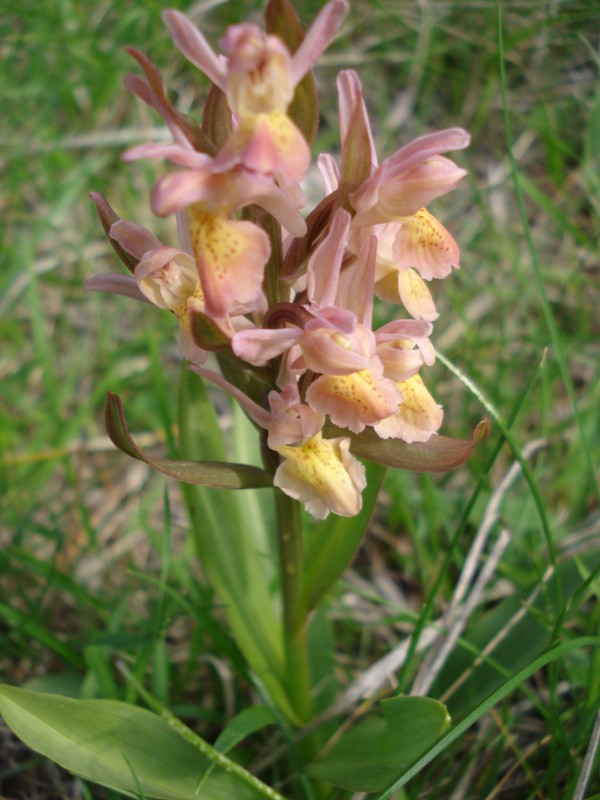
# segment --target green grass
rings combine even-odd
[[[456,370],[437,363],[428,382],[445,411],[444,433],[465,437],[486,411],[473,385],[502,420],[466,466],[447,476],[388,475],[373,528],[330,607],[340,660],[339,673],[349,684],[395,644],[412,636],[412,648],[395,675],[406,692],[428,669],[417,637],[448,610],[461,569],[495,488],[528,443],[542,437],[544,444],[503,496],[485,555],[505,528],[510,537],[481,603],[475,608],[428,693],[447,702],[457,724],[557,641],[564,647],[558,657],[533,673],[399,789],[396,798],[518,798],[585,798],[600,792],[597,763],[581,797],[574,794],[600,701],[600,658],[597,645],[570,647],[570,642],[599,632],[600,512],[592,465],[598,463],[600,428],[598,215],[600,111],[597,34],[600,8],[595,2],[504,2],[500,58],[497,3],[359,1],[316,75],[322,98],[319,150],[337,149],[335,71],[351,65],[362,77],[381,159],[420,133],[458,124],[472,131],[472,146],[456,158],[470,173],[459,189],[432,207],[461,244],[462,269],[435,288],[440,312],[433,343]],[[123,165],[118,158],[127,145],[161,135],[160,121],[122,88],[122,76],[135,68],[123,47],[134,44],[156,60],[182,111],[197,109],[207,86],[170,45],[159,18],[160,4],[154,0],[124,12],[120,4],[57,2],[41,13],[33,2],[1,18],[4,62],[0,87],[5,123],[0,139],[3,214],[0,283],[0,451],[0,679],[22,685],[29,681],[79,696],[136,699],[114,662],[121,657],[159,700],[192,720],[210,740],[250,696],[239,652],[224,628],[193,551],[178,488],[114,450],[103,431],[102,406],[107,388],[122,394],[132,431],[147,433],[147,445],[165,453],[173,435],[179,367],[172,319],[153,308],[84,292],[86,277],[119,268],[103,238],[87,192],[102,191],[121,215],[149,225],[164,239],[174,236],[171,221],[153,221],[146,200],[156,172],[145,164]],[[71,778],[42,764],[0,728],[0,794],[9,797],[116,796],[95,786],[77,789]],[[259,8],[256,4],[232,2],[217,6],[202,19],[205,32],[215,42],[224,26]],[[243,757],[260,761],[270,742],[257,736]],[[299,9],[308,22],[320,4],[306,0]]]

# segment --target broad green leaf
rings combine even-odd
[[[252,671],[258,675],[283,713],[293,718],[285,690],[283,639],[280,616],[269,590],[273,566],[262,548],[258,550],[253,530],[256,515],[251,494],[246,505],[244,493],[225,493],[206,487],[181,485],[189,509],[197,551],[201,563],[227,614],[233,635]],[[181,453],[186,457],[225,458],[225,448],[217,417],[202,379],[196,374],[184,368],[181,378],[179,423]]]
[[[61,696],[32,692],[0,684],[0,712],[11,729],[29,746],[79,776],[126,793],[164,800],[194,800],[199,777],[211,762],[194,747],[174,732],[162,718],[144,709],[116,701],[96,700],[75,700]],[[218,767],[207,780],[201,796],[207,800],[253,799],[261,796],[258,791]]]
[[[359,546],[370,520],[385,472],[385,467],[368,462],[366,466],[367,474],[367,486],[363,493],[363,503],[361,511],[356,516],[347,518],[332,515],[325,521],[316,527],[312,533],[305,559],[305,606],[310,611],[317,606],[350,564]]]
[[[444,705],[430,698],[418,697],[399,697],[381,702],[381,715],[370,717],[359,723],[348,733],[342,736],[322,757],[309,765],[307,772],[318,779],[350,791],[380,791],[397,775],[402,765],[409,765],[433,744],[444,732],[450,724],[450,718]]]
[[[262,469],[247,465],[233,464],[216,461],[202,461],[167,459],[153,459],[142,452],[135,444],[128,430],[120,398],[112,392],[107,392],[105,411],[105,421],[108,434],[115,446],[128,455],[142,461],[166,475],[186,483],[233,490],[272,486],[272,477]]]
[[[409,444],[397,439],[382,440],[371,427],[359,434],[351,434],[351,452],[361,458],[390,467],[400,468],[418,472],[445,472],[455,468],[466,462],[475,446],[489,437],[490,427],[488,420],[483,420],[475,428],[471,439],[463,440],[435,434],[426,442],[422,443],[417,442]],[[329,424],[326,428],[328,435],[336,436],[347,435],[346,431]]]
[[[541,668],[571,651],[576,651],[586,646],[598,646],[600,641],[599,637],[582,637],[549,649],[532,662],[525,668],[514,675],[481,703],[458,724],[447,733],[436,743],[432,746],[411,766],[402,772],[379,794],[372,800],[389,800],[401,787],[405,785],[437,756],[453,743],[488,711]]]

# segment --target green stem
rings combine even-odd
[[[299,503],[286,495],[277,488],[275,494],[278,528],[280,564],[284,625],[284,636],[286,667],[286,680],[291,704],[300,721],[305,722],[312,718],[313,706],[310,691],[310,675],[307,640],[307,617],[304,600],[303,584],[304,564],[304,553],[300,507]]]

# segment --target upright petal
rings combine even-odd
[[[192,22],[183,14],[176,10],[164,10],[163,18],[172,40],[185,57],[208,77],[214,84],[224,91],[226,84],[226,68],[214,52],[205,38]]]
[[[347,0],[330,0],[321,10],[308,30],[301,44],[292,57],[291,69],[293,84],[297,85],[310,70],[335,37],[345,18],[349,7]]]
[[[326,237],[314,248],[308,261],[307,278],[307,289],[308,297],[313,307],[322,308],[333,306],[336,296],[341,265],[348,239],[348,235],[351,218],[349,213],[344,209],[338,209],[332,217]]]

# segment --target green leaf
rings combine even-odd
[[[417,472],[445,472],[464,464],[471,454],[475,446],[489,438],[490,426],[488,420],[483,420],[475,428],[471,439],[463,440],[434,434],[427,442],[421,443],[417,442],[409,444],[397,439],[382,440],[373,429],[369,428],[359,434],[351,434],[351,452],[361,458],[390,467],[406,469]],[[327,434],[333,436],[348,435],[348,432],[329,424],[326,428]]]
[[[264,540],[257,541],[263,529],[258,525],[255,492],[224,494],[208,487],[181,485],[190,514],[199,559],[227,614],[233,635],[252,671],[259,676],[274,701],[286,716],[293,717],[285,689],[283,638],[280,615],[274,604],[269,588],[273,567],[263,545]],[[181,453],[187,457],[207,456],[218,459],[225,458],[225,448],[217,417],[201,377],[184,368],[181,375],[179,424]]]
[[[273,715],[270,709],[264,705],[259,705],[245,709],[234,717],[223,730],[217,739],[214,746],[217,751],[225,754],[250,735],[267,726],[275,723]]]
[[[223,730],[215,742],[214,747],[220,753],[225,754],[250,735],[255,732],[275,722],[271,711],[265,704],[245,709],[234,717]],[[215,767],[215,763],[209,763],[205,773],[200,777],[196,790],[197,796],[202,794],[201,790]]]
[[[388,800],[403,786],[435,758],[454,742],[489,710],[540,669],[570,651],[576,651],[586,646],[598,646],[600,641],[599,637],[581,637],[549,649],[532,662],[525,668],[514,675],[497,690],[491,694],[460,722],[446,734],[423,755],[408,769],[404,771],[381,793],[374,800]]]
[[[201,461],[166,459],[152,459],[141,451],[135,444],[128,430],[120,398],[112,392],[107,392],[105,411],[105,423],[108,434],[115,446],[128,455],[144,462],[162,473],[185,483],[208,486],[221,489],[246,489],[272,486],[272,476],[260,468],[246,465],[224,463],[217,461]]]
[[[356,516],[346,518],[332,515],[313,530],[306,554],[304,583],[305,603],[307,611],[316,608],[327,593],[341,576],[352,561],[369,524],[385,472],[385,467],[368,462],[366,466],[367,474],[367,486],[363,494],[363,503],[361,511]]]
[[[349,791],[378,791],[384,788],[398,773],[400,767],[411,763],[430,747],[449,726],[450,718],[444,705],[430,698],[418,697],[399,697],[381,702],[382,715],[368,718],[356,725],[351,731],[340,738],[323,757],[309,765],[308,772],[314,777]]]
[[[30,747],[81,777],[123,792],[164,800],[196,800],[195,792],[199,777],[211,762],[194,747],[173,731],[164,719],[148,711],[122,702],[102,700],[75,700],[61,696],[34,692],[0,684],[0,712],[11,729]],[[238,779],[218,767],[205,783],[202,796],[208,800],[228,800],[232,797],[251,800],[262,795]]]

